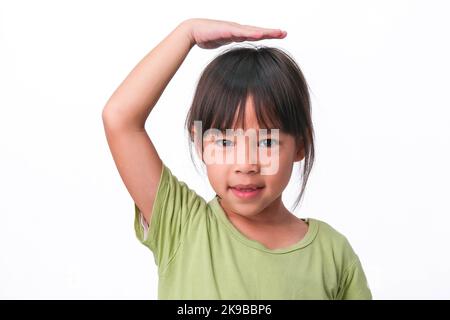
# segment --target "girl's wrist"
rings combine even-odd
[[[178,27],[179,28],[184,32],[190,44],[191,48],[194,46],[195,46],[196,43],[192,34],[192,19],[188,19],[181,22]]]

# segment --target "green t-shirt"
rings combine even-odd
[[[176,177],[164,163],[153,208],[149,230],[135,202],[134,226],[137,238],[153,252],[155,262],[158,267],[158,299],[248,299],[252,300],[269,299],[373,299],[360,260],[345,237],[326,223],[316,219],[308,218],[303,220],[309,224],[307,233],[302,240],[286,248],[268,249],[262,243],[248,238],[235,227],[227,217],[220,204],[217,195],[208,202]]]

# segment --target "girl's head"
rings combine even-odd
[[[301,189],[294,206],[294,210],[302,198],[314,159],[314,133],[311,118],[310,99],[307,84],[301,71],[294,59],[280,49],[263,46],[253,47],[233,47],[223,52],[207,65],[199,80],[192,104],[187,116],[186,125],[189,135],[189,143],[195,142],[196,151],[206,166],[209,181],[215,192],[227,206],[235,212],[247,216],[257,214],[275,201],[281,201],[281,194],[288,184],[291,176],[294,162],[304,160]],[[263,187],[255,197],[244,199],[239,197],[232,191],[231,186],[253,184]]]

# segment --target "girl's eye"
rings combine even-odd
[[[265,143],[261,143],[260,141],[259,146],[266,147],[272,147],[277,144],[278,144],[278,141],[274,139],[268,138],[270,139],[266,139],[260,140]],[[219,139],[215,141],[216,144],[221,147],[230,147],[234,145],[233,141],[226,139]]]
[[[231,144],[227,144],[227,142],[232,143],[232,141],[231,140],[223,139],[219,139],[214,142],[220,146],[220,147],[224,147],[231,146]]]
[[[260,141],[270,141],[270,143],[263,144],[264,147],[271,147],[277,144],[278,143],[277,140],[269,138],[270,139],[265,139]],[[261,146],[261,143],[260,144]]]

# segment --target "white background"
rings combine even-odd
[[[280,47],[292,55],[301,67],[311,88],[316,139],[316,160],[302,206],[296,209],[297,216],[322,219],[344,234],[360,257],[375,299],[450,299],[449,217],[450,107],[449,87],[450,81],[449,4],[445,1],[229,1],[65,1],[0,1],[0,299],[157,299],[157,271],[151,251],[138,242],[133,229],[134,204],[117,171],[104,136],[101,112],[108,98],[136,64],[184,19],[196,17],[234,21],[239,23],[288,30],[287,38],[280,40],[264,40],[257,43]],[[171,81],[147,121],[147,129],[162,159],[178,177],[209,201],[214,195],[205,175],[199,175],[190,160],[183,124],[201,71],[223,48],[206,50],[195,46]],[[297,192],[291,183],[283,196],[289,208]]]

